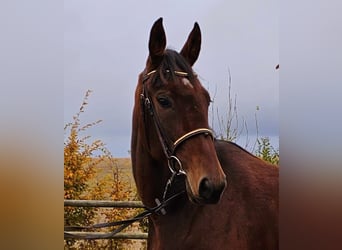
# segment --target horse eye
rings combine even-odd
[[[171,103],[167,97],[157,97],[157,99],[159,103],[163,108],[167,108],[171,107]]]

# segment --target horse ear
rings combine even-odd
[[[180,53],[188,62],[191,66],[195,63],[198,58],[200,52],[201,44],[201,33],[200,28],[197,22],[196,22],[187,40]]]
[[[166,37],[162,22],[164,20],[160,17],[153,25],[150,32],[149,45],[149,54],[151,62],[154,67],[157,67],[160,63],[163,57],[164,52],[166,47]]]

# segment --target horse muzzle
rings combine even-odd
[[[227,183],[226,178],[222,179],[224,180],[219,182],[214,182],[207,178],[203,178],[200,182],[198,190],[198,195],[195,195],[192,191],[188,182],[186,183],[187,191],[190,201],[191,201],[196,204],[217,204],[219,201],[227,185]]]

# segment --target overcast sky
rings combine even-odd
[[[279,71],[274,68],[279,62],[278,31],[278,2],[269,0],[259,1],[225,1],[221,0],[203,1],[194,0],[182,1],[109,1],[69,0],[64,3],[64,123],[70,122],[79,108],[86,90],[93,90],[86,111],[81,118],[82,123],[91,122],[100,119],[104,121],[86,132],[94,139],[101,139],[115,157],[129,157],[133,97],[138,75],[144,68],[148,52],[148,42],[150,29],[155,20],[162,16],[169,48],[180,50],[195,22],[199,23],[202,33],[202,46],[199,58],[193,67],[200,77],[202,83],[209,91],[220,113],[223,117],[228,104],[228,86],[229,70],[232,78],[232,95],[236,95],[239,119],[246,119],[249,137],[253,137],[256,132],[255,113],[257,113],[259,136],[269,136],[277,149],[279,99],[278,95],[279,87],[278,79]],[[216,121],[213,128],[219,133]]]

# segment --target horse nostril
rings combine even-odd
[[[219,200],[223,191],[225,188],[226,184],[225,182],[219,185],[215,186],[213,184],[208,178],[203,178],[200,183],[199,188],[199,193],[200,197],[204,199],[206,203],[217,203]]]
[[[207,200],[209,200],[211,197],[213,192],[213,188],[210,182],[207,178],[203,178],[201,182],[200,181],[199,191],[199,195],[203,198]]]

